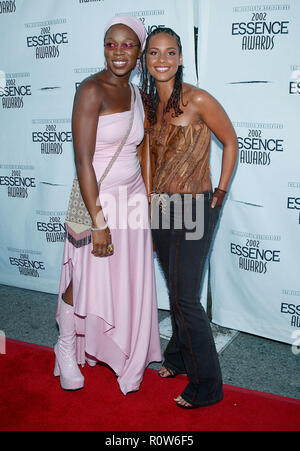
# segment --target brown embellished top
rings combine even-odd
[[[211,136],[210,130],[203,121],[185,126],[176,125],[163,120],[162,125],[160,129],[148,128],[152,178],[152,192],[161,193],[190,193],[194,195],[212,189],[211,185],[209,159]]]

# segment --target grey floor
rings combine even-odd
[[[219,353],[224,383],[227,384],[265,392],[297,399],[300,399],[300,354],[293,353],[290,345],[244,333],[239,332],[227,347]],[[4,332],[6,337],[27,342],[53,347],[57,339],[58,333],[55,317],[58,296],[50,294],[18,288],[0,285],[0,331]],[[159,320],[161,321],[169,315],[168,311],[159,310]],[[168,342],[161,338],[162,351]],[[150,368],[158,368],[159,364],[151,364]]]

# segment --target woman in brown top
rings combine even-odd
[[[145,146],[141,158],[144,179],[149,193],[152,193],[152,229],[154,242],[159,261],[166,279],[169,295],[173,334],[164,354],[165,360],[159,374],[162,378],[173,377],[181,372],[187,374],[189,382],[184,391],[174,399],[179,407],[190,409],[215,403],[222,399],[222,376],[209,321],[199,299],[203,270],[219,214],[235,165],[237,153],[237,138],[231,123],[223,108],[213,97],[203,90],[182,82],[182,50],[179,36],[170,28],[157,28],[148,37],[142,60],[142,93],[148,121],[145,140],[149,141],[149,147]],[[210,176],[209,163],[210,140],[211,130],[223,145],[222,169],[218,186],[213,193]]]

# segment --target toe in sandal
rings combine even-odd
[[[158,373],[161,378],[171,378],[175,377],[178,373],[174,370],[170,368],[164,364],[163,364],[160,370],[161,371],[163,367],[169,374],[170,375],[164,376],[160,374],[162,373],[158,372]]]

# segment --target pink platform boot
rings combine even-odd
[[[59,329],[60,333],[58,341],[54,347],[55,357],[55,361],[54,376],[60,376],[60,383],[62,388],[66,390],[77,390],[83,387],[84,383],[84,378],[81,373],[76,360],[76,345],[75,341],[76,339],[74,313],[74,308],[61,300],[59,319]]]

